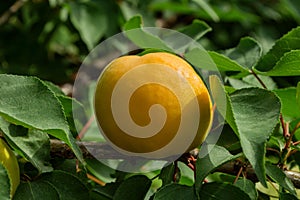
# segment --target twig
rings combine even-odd
[[[78,135],[76,139],[78,140],[83,138],[85,134],[91,125],[95,118],[94,119],[94,115],[92,116],[91,116],[87,123],[86,123]]]
[[[284,171],[287,177],[292,181],[295,186],[295,187],[299,189],[300,187],[300,174],[299,172],[289,171]]]
[[[81,150],[84,157],[85,158],[95,158],[95,154],[97,158],[110,159],[108,158],[115,159],[124,159],[129,157],[116,152],[110,145],[104,143],[88,142],[77,142],[77,143]],[[51,157],[59,157],[61,158],[72,159],[76,157],[68,145],[59,140],[52,139],[50,140],[51,150],[50,148]]]
[[[234,185],[238,180],[243,171],[244,167],[242,166],[241,166],[237,174],[233,183]]]
[[[297,128],[298,130],[300,126],[300,122],[298,122],[294,129],[292,131],[290,135],[289,136],[288,140],[285,145],[286,150],[288,148],[289,148],[292,142],[293,137],[295,133],[297,130]]]
[[[1,15],[3,16],[0,16],[0,26],[6,23],[9,19],[11,15],[15,13],[23,6],[26,1],[27,0],[19,0],[17,1],[6,11]]]
[[[254,75],[256,79],[257,79],[264,89],[267,89],[267,87],[264,83],[259,77],[253,70],[250,70],[250,73]]]
[[[176,161],[178,160],[174,161],[174,169],[173,178],[173,182],[176,183],[178,179],[179,168],[178,167],[178,161]]]
[[[294,147],[295,146],[299,144],[300,144],[300,140],[293,143]]]
[[[267,151],[271,151],[274,152],[280,156],[281,155],[280,151],[277,150],[269,147],[266,148]]]
[[[240,161],[231,161],[233,162],[229,162],[223,165],[216,170],[216,172],[221,172],[233,175],[235,175],[237,174],[241,164]],[[285,170],[283,171],[286,175],[293,183],[296,188],[300,189],[300,172]],[[247,179],[248,179],[254,182],[258,182],[258,179],[253,168],[251,166],[247,166],[245,169],[245,170],[247,174]]]
[[[286,138],[289,137],[289,133],[287,131],[289,130],[285,127],[288,125],[284,122],[284,120],[281,112],[280,115],[280,121],[282,128],[283,132],[283,136]]]
[[[287,133],[287,128],[283,118],[282,113],[280,113],[280,121],[282,128],[284,137],[288,137],[289,135],[288,131]],[[253,71],[255,70],[253,70],[251,68],[250,73],[254,75],[254,76],[259,82],[264,89],[268,89],[267,87],[257,74]]]
[[[283,118],[282,113],[280,113],[280,121],[282,128],[284,137],[288,137],[289,135],[286,125]],[[257,74],[253,71],[255,70],[253,70],[251,68],[250,73],[254,75],[254,76],[259,82],[264,89],[268,89],[267,87]]]
[[[93,176],[92,175],[87,173],[87,177],[91,180],[98,184],[102,186],[105,186],[106,183]]]

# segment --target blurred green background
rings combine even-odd
[[[0,73],[10,73],[28,75],[36,75],[42,79],[51,81],[57,84],[72,82],[81,63],[90,50],[102,41],[109,37],[122,31],[122,27],[127,20],[136,15],[142,15],[144,26],[152,26],[168,28],[176,30],[184,26],[191,24],[194,19],[204,20],[213,29],[198,41],[207,49],[212,50],[228,49],[237,45],[242,36],[252,36],[262,44],[264,53],[270,48],[274,41],[300,23],[300,0],[230,0],[226,1],[220,0],[102,0],[84,0],[80,1],[62,0],[5,0],[0,3]]]

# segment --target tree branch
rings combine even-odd
[[[17,1],[6,11],[0,16],[0,26],[4,24],[8,21],[12,14],[16,13],[24,4],[26,0],[19,0]]]
[[[84,158],[95,158],[95,154],[97,159],[130,159],[130,156],[123,155],[119,153],[107,144],[103,143],[89,142],[77,142],[83,154]],[[236,175],[238,174],[241,167],[244,167],[244,171],[247,176],[246,178],[254,182],[258,182],[257,177],[253,169],[250,165],[245,167],[243,166],[241,162],[237,161],[233,161],[225,164],[218,168],[215,172],[221,172]],[[76,158],[74,154],[68,145],[59,140],[55,140],[51,139],[50,142],[51,150],[50,148],[51,157],[58,157],[67,159],[71,159]],[[288,178],[292,181],[296,188],[300,188],[300,173],[293,171],[284,171]]]

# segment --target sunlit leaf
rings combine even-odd
[[[254,39],[250,37],[245,37],[241,39],[238,45],[234,48],[226,50],[224,53],[227,57],[235,61],[240,64],[240,65],[246,69],[251,69],[256,63],[259,59],[262,53],[262,50],[260,44]]]
[[[101,37],[103,36],[109,25],[110,24],[107,24],[105,12],[104,7],[100,4],[95,1],[73,1],[71,2],[70,3],[70,11],[71,9],[70,15],[71,21],[79,32],[81,36],[81,37],[86,44],[89,49],[91,50]]]
[[[218,22],[220,19],[218,15],[213,9],[206,1],[202,0],[192,0],[196,3],[212,18],[215,22]]]
[[[195,19],[192,23],[192,24],[186,26],[178,30],[182,33],[194,39],[194,40],[198,40],[199,39],[204,35],[209,32],[213,30],[212,29],[208,24],[203,21]]]
[[[60,102],[54,94],[42,81],[35,77],[29,77],[13,75],[0,74],[0,115],[6,120],[14,124],[26,127],[26,128],[44,131],[65,142],[71,147],[78,158],[82,161],[82,155],[80,150],[70,132],[63,108]]]
[[[300,50],[292,50],[289,52],[285,53],[275,65],[272,69],[266,72],[262,72],[258,71],[258,73],[265,75],[272,76],[299,76],[300,74]]]
[[[298,27],[293,29],[278,40],[276,41],[274,45],[259,61],[255,67],[256,70],[262,72],[267,72],[275,68],[275,66],[286,53],[292,51],[290,50],[295,50],[300,49],[300,27]],[[283,71],[288,72],[289,70],[290,69],[286,68],[281,71]]]
[[[279,97],[282,105],[281,110],[282,114],[284,117],[284,119],[290,121],[296,119],[300,117],[300,108],[297,104],[297,96],[296,98],[297,93],[296,88],[292,87],[288,88],[278,89],[274,90],[275,94]]]
[[[246,72],[247,70],[240,65],[240,64],[233,60],[232,60],[224,55],[213,51],[210,51],[208,52],[211,57],[216,65],[218,69],[218,70],[223,71],[242,71]]]
[[[49,163],[50,159],[50,145],[49,136],[45,133],[41,131],[33,129],[27,129],[21,126],[17,126],[13,124],[8,123],[0,116],[0,130],[2,130],[9,142],[19,153],[21,155],[32,163],[41,173],[46,172],[52,171],[52,168]]]
[[[139,47],[142,48],[154,48],[159,49],[173,51],[159,38],[142,29],[142,18],[139,16],[134,16],[129,20],[125,23],[124,27],[125,33],[129,39]]]

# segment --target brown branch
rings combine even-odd
[[[216,170],[217,172],[221,172],[229,174],[234,175],[238,174],[240,168],[241,163],[237,161],[231,161],[233,162],[229,162],[223,165]],[[284,172],[286,175],[293,183],[296,188],[300,189],[300,172],[284,170]],[[258,179],[253,168],[250,166],[245,167],[247,168],[243,168],[246,170],[247,178],[248,179],[254,182],[258,182]]]
[[[26,0],[19,0],[17,1],[6,11],[0,16],[0,26],[4,24],[8,21],[12,14],[16,13],[24,4]]]
[[[292,181],[295,186],[295,187],[299,189],[300,187],[300,174],[299,172],[289,171],[284,171],[288,178]]]
[[[233,180],[234,185],[238,180],[244,169],[244,168],[245,167],[241,166],[236,176],[234,182]]]
[[[82,139],[87,131],[91,125],[92,123],[95,119],[94,115],[93,115],[84,126],[78,135],[76,139],[80,140],[81,139]]]
[[[105,186],[106,184],[106,183],[91,175],[92,174],[87,174],[87,176],[89,179],[102,186]]]
[[[254,71],[255,70],[250,70],[250,73],[253,74],[256,79],[257,79],[264,89],[267,89],[267,87],[264,83]]]
[[[77,142],[83,154],[84,158],[88,158],[107,159],[130,159],[130,156],[123,155],[119,153],[107,144],[103,143],[89,142]],[[236,160],[225,164],[218,168],[216,171],[230,174],[234,175],[238,174],[241,167],[245,170],[243,172],[247,175],[247,179],[248,179],[254,182],[258,182],[257,177],[253,169],[250,165],[246,166],[242,166],[244,164]],[[70,148],[64,143],[59,140],[51,140],[51,157],[58,157],[68,159],[72,159],[76,158],[74,154]],[[300,188],[300,172],[290,171],[284,171],[287,176],[294,184],[296,188]]]
[[[239,172],[242,167],[243,169],[244,174],[246,174],[247,179],[248,179],[254,182],[258,182],[258,179],[253,168],[249,165],[245,166],[241,161],[235,160],[237,161],[233,161],[226,163],[218,168],[216,171],[217,172],[221,172],[229,174],[236,176]]]
[[[300,122],[298,122],[294,129],[292,131],[290,135],[289,136],[288,140],[285,145],[285,147],[286,149],[290,147],[290,146],[293,141],[292,140],[295,133],[299,128],[300,126]]]
[[[124,159],[129,157],[124,155],[124,156],[116,151],[109,145],[105,143],[89,142],[77,142],[77,143],[81,150],[84,157],[85,158],[91,158],[110,159]],[[51,147],[50,151],[51,157],[57,157],[69,159],[76,158],[75,154],[73,152],[68,145],[59,140],[50,139],[50,147]],[[95,155],[97,156],[92,156]]]

